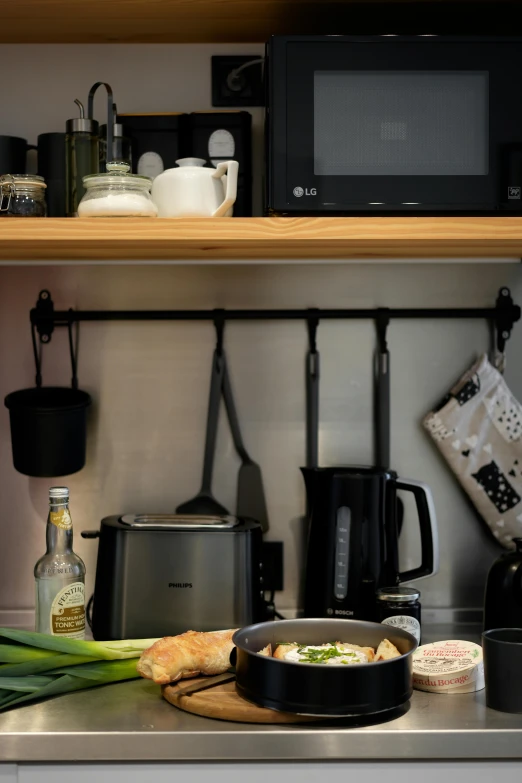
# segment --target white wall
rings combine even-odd
[[[79,539],[78,531],[97,527],[102,516],[128,510],[169,511],[199,488],[210,360],[213,343],[212,326],[198,323],[95,323],[81,326],[80,385],[94,396],[86,469],[66,480],[71,488],[77,550],[88,566],[88,589],[92,588],[97,543]],[[522,283],[518,266],[493,263],[474,265],[411,264],[276,266],[260,264],[241,267],[175,266],[73,266],[0,268],[0,399],[10,391],[31,385],[34,377],[28,316],[41,288],[50,288],[57,308],[356,307],[492,306],[501,285],[510,285],[516,299],[522,303]],[[456,483],[418,422],[480,352],[488,349],[488,331],[484,322],[466,321],[393,322],[389,332],[392,361],[392,464],[402,475],[426,481],[433,488],[441,533],[442,566],[440,575],[422,583],[423,606],[479,606],[486,572],[499,550],[483,530]],[[39,132],[60,130],[73,109],[72,98],[85,96],[91,84],[101,78],[113,84],[120,111],[185,111],[210,108],[209,54],[260,52],[257,46],[124,46],[0,46],[0,59],[17,65],[0,84],[0,132],[26,136],[32,142]],[[304,492],[298,468],[304,461],[304,358],[307,331],[302,323],[231,323],[226,329],[226,343],[246,444],[263,467],[273,538],[286,541],[286,589],[278,602],[281,608],[295,607],[302,562]],[[323,464],[371,462],[371,374],[374,328],[370,322],[321,323],[318,340],[322,358],[320,451]],[[0,412],[0,609],[33,607],[32,567],[43,549],[48,480],[29,479],[15,472],[11,463],[8,414]],[[219,500],[233,508],[237,465],[225,420],[221,420],[214,488]],[[68,383],[70,375],[65,333],[60,332],[45,351],[44,383]],[[522,398],[521,329],[516,329],[508,350],[507,381]],[[416,553],[415,536],[406,529],[404,555],[411,560]],[[260,140],[261,110],[255,110],[256,134]]]

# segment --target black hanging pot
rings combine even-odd
[[[54,477],[73,474],[83,468],[85,463],[87,410],[91,403],[90,394],[78,389],[76,365],[72,336],[72,325],[69,321],[69,341],[73,374],[72,379],[72,388],[62,387],[41,387],[41,358],[37,349],[35,329],[33,325],[33,346],[37,371],[35,387],[12,392],[5,399],[5,405],[9,409],[13,460],[15,469],[23,474],[34,477]]]

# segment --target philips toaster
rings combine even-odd
[[[207,631],[239,627],[264,620],[265,608],[261,575],[262,532],[256,521],[229,516],[129,515],[104,517],[99,532],[82,534],[86,537],[99,537],[99,543],[92,617],[93,637],[98,640],[159,637],[178,634],[188,630]]]

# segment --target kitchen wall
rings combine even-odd
[[[34,373],[28,316],[41,288],[50,288],[57,308],[336,307],[465,307],[492,306],[501,285],[510,285],[515,299],[522,303],[522,282],[518,265],[497,263],[372,263],[285,265],[267,263],[243,265],[72,265],[0,267],[0,396],[33,383]],[[199,489],[213,331],[208,323],[94,323],[81,325],[79,385],[93,395],[86,469],[65,480],[70,487],[77,550],[88,567],[88,590],[92,589],[97,542],[81,540],[79,530],[96,528],[104,515],[137,510],[168,512]],[[422,417],[478,355],[490,347],[487,324],[475,321],[425,321],[392,322],[389,333],[392,362],[392,464],[402,475],[426,481],[433,489],[441,537],[441,573],[421,584],[424,607],[479,607],[485,575],[498,551],[419,423]],[[22,135],[35,142],[38,132],[60,130],[73,112],[73,97],[84,97],[93,81],[104,79],[113,84],[120,111],[187,111],[210,108],[209,61],[211,53],[258,53],[261,47],[251,46],[52,46],[0,46],[0,59],[17,65],[0,85],[0,133]],[[226,345],[245,441],[263,469],[271,524],[270,538],[285,540],[285,592],[277,598],[280,609],[296,609],[302,572],[304,491],[298,468],[304,461],[304,359],[307,332],[303,323],[230,323],[226,329]],[[322,359],[320,457],[322,464],[368,463],[372,460],[371,375],[374,328],[370,322],[322,323],[317,336]],[[32,567],[44,548],[48,480],[30,479],[15,472],[11,462],[8,413],[0,410],[0,623],[15,622],[14,611],[33,609]],[[213,490],[220,501],[233,509],[238,465],[225,419],[221,419]],[[69,383],[67,335],[61,330],[44,350],[44,383]],[[521,327],[516,327],[508,348],[507,380],[515,394],[522,398]],[[418,550],[413,516],[408,505],[402,552],[404,567],[414,565]],[[258,184],[260,168],[261,111],[254,109]]]

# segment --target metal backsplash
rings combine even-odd
[[[80,539],[79,530],[96,528],[102,516],[129,511],[169,512],[199,489],[213,332],[211,323],[92,323],[80,325],[79,386],[92,394],[86,469],[62,481],[70,486],[76,551],[86,560],[88,591],[92,591],[97,543]],[[101,266],[0,268],[0,397],[34,382],[28,315],[41,287],[51,289],[57,309],[256,307],[491,306],[502,283],[510,286],[515,300],[522,300],[518,266],[502,265],[393,265],[356,265],[176,267]],[[467,321],[393,322],[389,330],[392,371],[392,465],[401,475],[427,482],[433,489],[440,530],[441,574],[421,583],[423,606],[472,608],[481,605],[485,573],[499,552],[419,423],[422,417],[489,342],[486,323]],[[298,607],[303,571],[305,495],[298,467],[304,463],[304,357],[307,343],[306,326],[297,322],[229,323],[225,335],[231,375],[247,446],[263,469],[271,526],[269,537],[285,543],[285,591],[276,597],[280,609]],[[320,458],[321,464],[369,464],[372,458],[371,374],[374,327],[371,322],[320,323],[317,342],[321,353]],[[34,604],[32,568],[44,547],[48,486],[56,482],[21,476],[12,467],[7,409],[0,409],[0,610],[30,609]],[[213,485],[216,497],[233,511],[238,463],[222,410]],[[43,382],[69,384],[70,374],[65,330],[59,330],[44,351]],[[519,362],[521,330],[517,325],[508,348],[507,380],[515,394],[522,397],[522,369]],[[412,515],[407,505],[401,555],[407,568],[415,563],[418,550]]]

